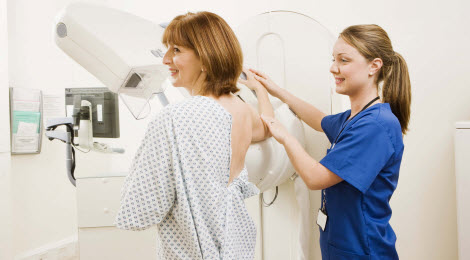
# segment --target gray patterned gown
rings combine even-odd
[[[121,204],[115,223],[118,228],[130,230],[142,230],[156,224],[158,225],[158,259],[253,259],[256,239],[256,228],[245,207],[244,199],[259,192],[256,186],[248,182],[246,167],[228,187],[231,157],[231,135],[232,115],[213,99],[202,96],[195,96],[180,103],[170,105],[164,108],[149,125],[144,138],[135,156],[129,173],[122,189]]]

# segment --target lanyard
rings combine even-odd
[[[362,110],[351,118],[352,119],[347,120],[344,126],[337,136],[330,149],[333,149],[340,135],[349,123],[350,122],[360,113],[366,109],[373,103],[381,97],[378,96],[372,100],[366,105],[364,106]],[[323,194],[322,207],[321,209],[323,213],[327,213],[325,212],[326,208],[326,193],[324,188],[322,191]]]
[[[347,120],[344,126],[341,130],[337,136],[330,149],[333,149],[340,135],[349,123],[350,122],[360,113],[366,109],[373,103],[377,100],[381,98],[378,96],[372,100],[366,105],[364,106],[362,110],[352,117],[351,119]]]

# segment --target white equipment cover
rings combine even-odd
[[[314,20],[304,15],[292,12],[277,11],[263,14],[254,17],[237,28],[236,32],[243,49],[245,66],[261,70],[270,76],[278,85],[327,113],[331,112],[331,94],[333,81],[329,69],[331,62],[331,51],[334,39],[330,32]],[[272,138],[251,146],[248,152],[246,161],[250,176],[250,181],[256,184],[261,191],[280,185],[293,175],[295,171],[283,147]],[[305,148],[309,149],[309,145],[315,145],[315,142],[309,142],[312,130],[306,126],[305,133],[300,120],[279,99],[269,96],[275,110],[275,115],[300,142]],[[243,89],[241,96],[248,102],[257,107],[257,101],[252,93]]]
[[[56,44],[68,55],[101,81],[110,91],[118,93],[135,118],[143,118],[148,112],[148,100],[155,94],[163,91],[162,84],[169,76],[167,67],[161,63],[166,50],[161,42],[164,28],[140,17],[121,11],[102,6],[82,3],[74,3],[66,7],[56,18],[56,25],[54,33]]]
[[[257,69],[267,74],[280,86],[329,115],[333,108],[338,106],[333,94],[334,80],[329,72],[332,56],[332,47],[335,39],[327,29],[311,18],[302,14],[285,11],[276,11],[262,14],[250,19],[237,28],[236,32],[243,49],[245,66]],[[299,176],[292,182],[287,181],[295,172],[283,147],[272,138],[261,142],[250,146],[246,160],[250,180],[255,183],[269,201],[274,195],[273,187],[279,186],[279,193],[274,205],[260,208],[260,232],[261,254],[264,259],[320,259],[318,245],[311,241],[318,241],[318,232],[315,232],[313,208],[318,208],[319,196],[311,196],[320,193],[311,193]],[[306,149],[311,156],[319,161],[325,154],[328,142],[324,134],[317,132],[302,122],[278,98],[270,97],[276,116]],[[242,97],[256,107],[257,102],[252,93],[243,89]],[[253,209],[257,208],[248,202],[248,207]]]

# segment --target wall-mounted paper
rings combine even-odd
[[[19,134],[18,131],[20,124],[24,126],[28,125],[30,126],[34,124],[36,127],[34,133],[39,133],[40,113],[41,112],[37,112],[17,111],[13,111],[13,115],[12,122],[13,120],[12,129],[12,133],[15,134]]]
[[[41,120],[42,112],[42,108],[41,104],[42,100],[42,94],[40,90],[17,88],[10,88],[10,109],[11,117],[10,115],[11,135],[11,153],[16,154],[39,153],[41,146],[41,130],[42,124]]]
[[[32,123],[23,122],[19,122],[17,131],[17,135],[20,136],[30,136],[35,134],[38,133],[38,124]]]
[[[45,126],[46,124],[48,119],[55,118],[61,118],[66,116],[65,111],[65,99],[64,90],[60,90],[62,91],[47,91],[43,92],[43,107],[42,105],[43,111],[43,120]]]

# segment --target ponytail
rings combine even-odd
[[[411,85],[407,65],[403,57],[399,54],[395,52],[391,66],[388,67],[388,75],[385,75],[382,91],[383,102],[390,104],[391,110],[398,119],[400,123],[402,132],[404,135],[408,131],[408,127],[410,116],[411,92]],[[386,67],[384,71],[387,71]]]

